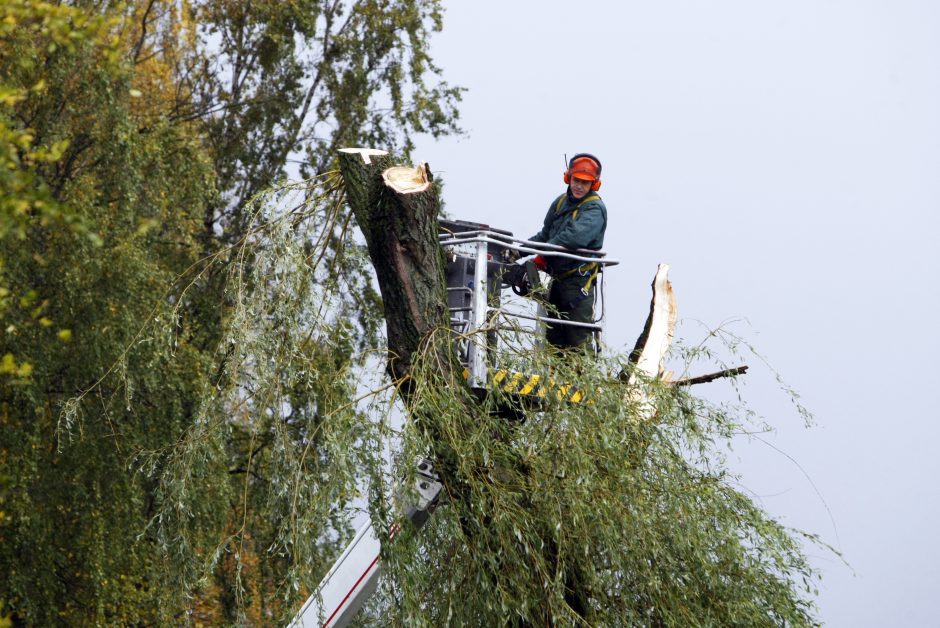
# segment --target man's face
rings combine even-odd
[[[570,185],[572,196],[576,199],[580,200],[589,192],[592,185],[592,181],[572,177],[570,180]]]

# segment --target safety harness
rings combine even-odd
[[[572,212],[572,220],[576,220],[580,207],[587,202],[596,200],[600,200],[600,196],[592,193],[581,200]],[[567,193],[560,195],[555,204],[555,214],[559,213],[564,201],[567,197]]]
[[[592,287],[602,267],[598,264],[594,262],[589,262],[568,270],[552,277],[556,280],[561,280],[576,275],[587,278],[581,290],[580,296],[573,300],[568,305],[569,309],[572,309],[589,296]],[[584,203],[595,200],[601,200],[597,194],[592,194],[587,196],[579,202],[572,212],[572,221],[576,220],[580,208]],[[558,199],[555,205],[555,214],[559,212],[568,194],[562,194]]]

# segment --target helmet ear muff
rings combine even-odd
[[[575,161],[581,158],[587,158],[596,164],[597,168],[597,176],[593,181],[591,187],[591,191],[597,191],[601,186],[601,180],[600,176],[602,171],[602,166],[600,160],[591,154],[585,153],[580,153],[573,156],[568,163],[568,169],[563,174],[564,183],[570,184],[571,180],[571,169]]]

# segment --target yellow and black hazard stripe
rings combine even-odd
[[[522,396],[530,398],[544,399],[552,395],[559,401],[567,401],[573,403],[590,402],[583,390],[570,384],[561,384],[550,378],[544,378],[537,374],[527,375],[523,373],[502,369],[492,373],[490,383],[492,388],[501,390],[503,393]],[[469,372],[465,370],[464,374],[465,378],[469,376]]]

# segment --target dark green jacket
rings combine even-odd
[[[607,223],[607,211],[602,199],[594,192],[590,192],[579,201],[573,199],[566,193],[552,201],[546,216],[542,229],[529,239],[536,242],[543,242],[573,249],[580,248],[598,250],[602,249]],[[580,265],[576,261],[559,258],[546,258],[553,275]]]

